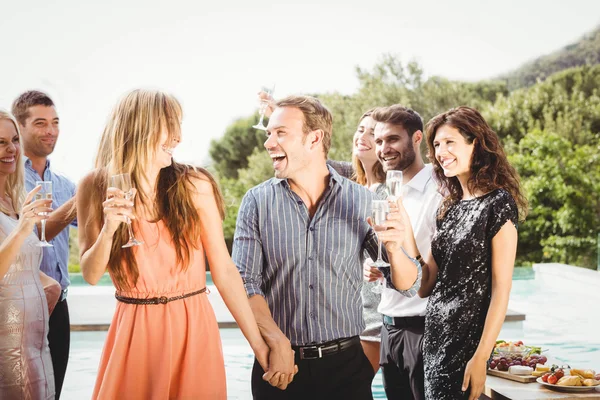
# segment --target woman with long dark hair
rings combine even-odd
[[[467,107],[459,107],[434,117],[427,125],[427,140],[434,173],[444,199],[438,213],[437,230],[432,242],[431,253],[423,264],[422,284],[418,294],[422,297],[429,296],[423,345],[426,398],[434,400],[477,399],[481,393],[485,384],[487,363],[504,320],[508,304],[517,244],[517,222],[526,215],[527,204],[521,190],[518,175],[509,162],[497,136],[477,110]],[[408,253],[420,259],[409,224],[403,224],[407,232],[406,246]],[[403,219],[407,217],[400,204]]]

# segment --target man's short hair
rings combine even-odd
[[[328,109],[316,98],[309,96],[293,95],[280,100],[276,104],[277,107],[294,107],[299,109],[303,114],[304,119],[303,128],[303,132],[307,134],[312,131],[320,129],[324,132],[322,140],[324,153],[326,157],[331,146],[332,122],[333,120],[332,115]]]
[[[420,115],[414,110],[396,104],[391,106],[378,108],[373,112],[371,116],[375,122],[387,123],[402,126],[407,132],[411,138],[416,131],[423,131],[423,121]]]
[[[34,106],[41,105],[50,107],[55,105],[51,99],[47,94],[40,91],[32,90],[23,93],[12,103],[12,113],[18,121],[20,125],[25,126],[26,121],[29,116],[29,108]]]

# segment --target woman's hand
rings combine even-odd
[[[52,212],[51,203],[52,205],[52,199],[43,199],[32,201],[35,195],[41,190],[41,186],[37,185],[33,190],[29,192],[19,215],[19,220],[18,229],[28,234],[32,232],[35,225],[43,220],[48,218],[48,213]]]
[[[371,266],[373,265],[373,261],[371,258],[367,258],[364,263],[363,266],[363,276],[365,281],[368,282],[374,282],[378,280],[379,279],[383,278],[383,274],[377,267]]]
[[[412,234],[412,230],[410,226],[410,220],[402,204],[401,199],[395,201],[389,200],[390,208],[386,221],[381,225],[387,229],[377,232],[378,237],[385,246],[388,253],[399,251],[407,241],[407,237]]]
[[[136,218],[133,212],[134,202],[125,198],[125,193],[121,190],[110,186],[107,190],[107,200],[103,202],[104,222],[104,229],[107,234],[111,236],[116,232],[121,223],[128,223],[128,219],[134,219]]]
[[[267,118],[271,116],[271,115],[274,111],[276,102],[272,96],[266,92],[262,91],[261,90],[258,94],[259,100],[260,102],[264,101],[268,101],[268,105],[265,110],[265,114],[264,114]]]
[[[466,392],[470,386],[469,400],[477,400],[483,391],[486,379],[486,373],[487,365],[486,360],[474,357],[469,360],[466,366],[462,388],[462,392]]]

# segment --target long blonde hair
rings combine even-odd
[[[352,163],[354,171],[352,178],[354,181],[363,186],[367,184],[367,174],[364,168],[362,163],[353,150],[352,155]],[[381,183],[385,181],[385,173],[382,164],[377,160],[372,169],[377,183]],[[371,116],[376,109],[377,108],[372,108],[365,112],[360,118],[358,124],[360,125],[364,118]],[[354,145],[354,136],[353,138],[353,147]]]
[[[23,150],[22,147],[18,154],[16,160],[16,172],[7,177],[6,188],[6,193],[11,200],[14,210],[9,210],[0,203],[0,211],[7,214],[12,214],[12,212],[20,213],[23,204],[25,199],[25,183],[24,160],[22,154]],[[0,109],[0,120],[7,120],[12,122],[15,128],[19,138],[19,143],[22,143],[21,135],[18,124],[14,116],[7,111]]]
[[[167,144],[180,137],[181,128],[182,110],[180,103],[171,95],[158,91],[137,89],[127,94],[114,108],[103,132],[95,164],[97,171],[95,175],[91,201],[93,206],[91,222],[98,223],[102,217],[102,203],[105,197],[108,177],[116,174],[130,173],[133,187],[140,188],[143,181],[148,181],[147,171],[143,170],[159,145],[161,131],[166,128],[168,135]],[[190,260],[192,249],[200,248],[200,217],[193,200],[195,189],[191,178],[197,178],[210,181],[222,216],[224,216],[224,205],[220,190],[211,175],[203,169],[174,162],[168,167],[161,169],[157,179],[154,204],[150,203],[149,194],[138,192],[135,201],[137,205],[143,204],[156,213],[157,220],[162,220],[170,233],[180,267],[185,271]],[[125,289],[134,287],[139,276],[139,272],[132,248],[122,249],[121,247],[128,239],[127,227],[123,224],[115,234],[108,266],[117,287]]]

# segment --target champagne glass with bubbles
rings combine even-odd
[[[395,201],[402,196],[401,195],[403,181],[403,175],[402,171],[398,170],[389,170],[386,174],[386,186],[388,194],[391,200]]]
[[[385,222],[390,211],[388,200],[372,200],[372,217],[375,231],[378,232],[386,230],[386,227],[382,226],[384,222]],[[382,242],[378,239],[378,256],[376,261],[371,265],[383,272],[387,269],[389,272],[390,264],[385,262],[382,258]],[[372,292],[380,294],[383,290],[383,286],[386,278],[380,278],[377,285],[372,288]]]
[[[123,191],[125,195],[125,199],[128,200],[133,201],[134,197],[134,193],[130,175],[129,173],[122,174],[111,176],[110,181],[110,186],[119,189]],[[127,221],[129,236],[129,241],[121,247],[126,248],[143,244],[143,242],[136,239],[134,236],[131,224],[131,220],[127,216]]]
[[[260,117],[259,122],[252,127],[259,130],[266,131],[266,127],[263,122],[266,111],[269,105],[269,102],[273,95],[275,87],[274,83],[272,86],[262,86],[261,91],[267,94],[267,99],[261,99],[259,109],[259,113]]]
[[[41,186],[41,189],[37,192],[35,196],[35,200],[52,200],[52,181],[36,181],[36,186]],[[40,247],[54,247],[46,240],[45,231],[47,218],[41,219],[41,236],[40,241],[38,245]],[[40,212],[39,215],[47,217],[49,213],[45,212]]]

